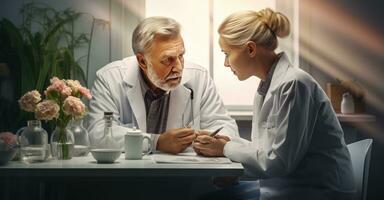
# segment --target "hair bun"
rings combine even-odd
[[[287,17],[281,13],[279,12],[275,12],[271,9],[270,8],[266,8],[259,11],[258,13],[262,20],[275,35],[282,38],[288,36],[290,32],[290,23]]]

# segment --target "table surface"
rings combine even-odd
[[[76,176],[101,177],[116,177],[139,176],[147,177],[162,176],[184,177],[187,176],[191,177],[214,176],[241,176],[243,173],[243,167],[240,163],[222,164],[162,164],[156,163],[151,159],[152,155],[144,156],[142,160],[125,160],[124,153],[117,159],[115,163],[107,164],[100,164],[96,162],[90,154],[86,157],[74,157],[70,160],[57,160],[49,159],[45,162],[33,163],[29,164],[21,161],[11,161],[5,165],[0,166],[0,177],[13,177],[17,176],[24,177],[35,176],[39,177]]]

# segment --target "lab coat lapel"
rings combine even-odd
[[[140,83],[137,83],[134,87],[128,90],[128,94],[127,94],[130,105],[133,111],[133,112],[138,124],[139,129],[145,132],[147,128],[146,125],[146,113],[145,109],[144,100],[142,96],[142,92],[141,90]]]
[[[253,112],[252,126],[252,130],[251,135],[252,141],[255,141],[256,143],[260,142],[257,140],[257,135],[256,135],[258,131],[256,131],[257,126],[260,116],[260,112],[262,105],[263,96],[256,93],[256,96],[254,97]]]
[[[258,94],[256,94],[254,101],[253,117],[253,121],[256,121],[254,122],[258,121],[258,117],[262,106],[263,96]]]
[[[167,129],[178,128],[179,128],[185,125],[184,123],[188,123],[186,122],[182,122],[182,117],[184,114],[184,120],[188,119],[189,115],[189,114],[185,113],[187,109],[187,107],[190,103],[190,90],[183,85],[181,83],[175,90],[171,91],[170,95],[170,99],[167,124]]]
[[[134,66],[129,69],[127,74],[125,74],[125,83],[128,87],[127,92],[127,96],[134,115],[136,120],[138,124],[138,128],[145,132],[147,128],[146,125],[146,114],[144,101],[141,89],[140,82],[138,77],[140,76],[139,67],[136,58],[128,61],[127,60],[124,62],[134,62],[126,65],[129,66]]]

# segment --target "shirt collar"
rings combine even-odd
[[[260,95],[265,96],[267,93],[270,86],[271,81],[273,76],[273,74],[278,63],[278,62],[283,54],[281,53],[280,53],[277,55],[278,57],[272,65],[270,69],[267,74],[266,80],[261,80],[259,85],[257,91]]]

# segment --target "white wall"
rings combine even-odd
[[[145,11],[145,17],[156,16],[164,16],[169,17],[174,19],[180,23],[182,27],[182,33],[185,45],[186,53],[185,58],[204,67],[208,69],[209,67],[209,37],[208,33],[209,25],[209,9],[207,0],[195,0],[191,1],[187,0],[146,0]]]

